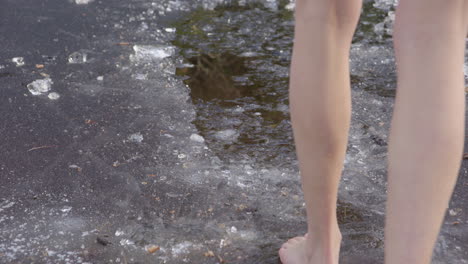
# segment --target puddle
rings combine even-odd
[[[223,161],[252,159],[259,162],[275,159],[285,155],[293,156],[292,135],[283,131],[290,131],[287,96],[289,65],[292,43],[292,11],[272,12],[260,5],[251,4],[246,6],[227,5],[218,7],[213,10],[196,10],[175,25],[176,37],[172,43],[180,48],[180,53],[184,58],[184,64],[177,69],[177,74],[191,90],[192,100],[197,108],[197,118],[194,122],[207,143]],[[229,131],[236,137],[219,137],[225,131]],[[253,31],[255,23],[261,30]],[[287,129],[278,129],[283,126]]]
[[[293,12],[284,8],[285,4],[280,2],[279,11],[272,11],[260,5],[250,4],[245,6],[231,5],[221,5],[212,10],[198,9],[186,15],[172,26],[176,29],[175,38],[171,43],[179,48],[183,61],[177,70],[177,74],[191,90],[191,98],[197,109],[197,118],[194,123],[210,147],[223,161],[244,160],[252,160],[258,164],[267,163],[289,166],[295,155],[289,116],[288,88],[289,82],[289,71],[294,29]],[[353,43],[382,43],[388,41],[387,36],[379,36],[374,29],[375,25],[385,20],[388,12],[375,8],[372,3],[366,3]],[[394,90],[381,88],[383,83],[378,72],[372,79],[361,70],[352,77],[353,87],[374,92],[382,96],[393,96]],[[228,130],[235,131],[235,140],[222,140],[218,133]],[[367,55],[368,49],[362,48],[362,54]],[[354,58],[361,59],[361,54],[357,54]],[[371,51],[375,55],[381,50]]]

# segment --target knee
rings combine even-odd
[[[354,31],[356,25],[359,19],[362,4],[362,0],[296,0],[296,19],[300,22],[313,23],[317,24],[317,23],[329,25],[339,29],[350,30]]]
[[[448,35],[455,34],[466,34],[466,22],[468,1],[464,0],[452,0],[448,1],[442,0],[401,0],[397,9],[395,25],[395,33],[397,37],[408,37],[417,34],[421,35],[425,34],[440,35],[444,34]]]

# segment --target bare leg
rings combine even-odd
[[[284,244],[279,253],[283,264],[303,264],[307,263],[322,264],[337,264],[341,239],[336,217],[337,192],[343,166],[350,122],[351,110],[349,67],[348,59],[352,37],[360,14],[361,0],[298,0],[296,8],[296,17],[295,40],[291,70],[290,95],[291,115],[306,204],[308,229],[308,237],[296,237]]]
[[[459,170],[463,148],[465,103],[464,84],[462,69],[465,45],[467,5],[464,0],[402,0],[397,12],[394,38],[398,68],[398,87],[395,107],[390,136],[389,155],[389,191],[385,235],[385,264],[415,263],[430,264],[433,249]]]

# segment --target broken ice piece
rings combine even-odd
[[[52,100],[56,100],[60,98],[60,95],[58,93],[54,92],[50,93],[49,92],[48,98]]]
[[[143,140],[144,139],[142,134],[138,132],[133,134],[128,137],[128,140],[132,142],[141,143]]]
[[[99,81],[103,81],[104,79],[104,77],[102,76],[98,76],[96,79]]]
[[[82,5],[87,4],[93,2],[93,0],[75,0],[75,3],[78,5]]]
[[[225,130],[219,131],[215,133],[215,137],[221,140],[230,141],[235,141],[239,137],[239,133],[236,130],[232,129],[227,129]]]
[[[71,64],[79,64],[86,63],[87,61],[87,53],[80,51],[81,52],[76,51],[78,52],[74,52],[68,56],[68,62]]]
[[[66,206],[60,210],[63,211],[61,212],[67,213],[71,211],[72,209],[72,207],[70,206]]]
[[[44,79],[40,79],[36,80],[31,83],[27,85],[28,90],[34,95],[40,95],[46,93],[51,90],[51,85],[53,84],[52,80],[50,78],[46,78]]]
[[[82,168],[75,164],[73,164],[68,167],[71,169],[76,169],[79,173],[82,169]]]
[[[160,45],[156,46],[148,45],[134,45],[133,48],[135,55],[132,57],[137,60],[148,60],[161,59],[172,56],[175,52],[175,48],[171,46],[164,46]]]
[[[128,239],[123,239],[120,241],[120,245],[124,246],[127,245],[132,245],[136,244],[132,241]]]
[[[25,64],[24,59],[23,57],[14,57],[13,59],[12,57],[12,62],[16,64],[17,67],[20,67],[24,65]]]
[[[190,136],[190,140],[197,142],[202,143],[205,141],[203,137],[197,134],[193,134]]]
[[[171,33],[176,32],[176,29],[174,28],[165,28],[165,31]]]
[[[293,11],[295,8],[295,4],[296,3],[292,2],[288,4],[284,7],[286,10]]]

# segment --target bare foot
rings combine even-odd
[[[318,246],[311,242],[311,238],[307,234],[304,236],[296,237],[291,239],[284,243],[279,251],[279,255],[282,263],[285,264],[338,264],[339,252],[341,240],[341,234],[336,237],[335,247],[329,250],[320,250]]]

